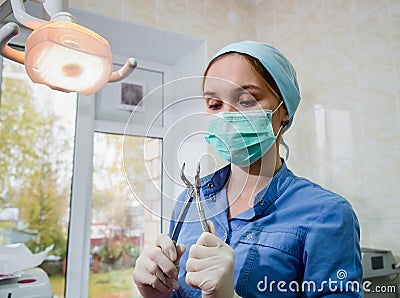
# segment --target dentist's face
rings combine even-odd
[[[232,112],[264,109],[275,110],[278,106],[280,102],[277,96],[273,94],[262,77],[256,71],[250,63],[242,55],[235,53],[222,56],[215,61],[213,63],[207,72],[204,82],[203,96],[205,100],[207,113],[214,114],[221,112]],[[276,134],[279,129],[280,123],[284,121],[285,115],[285,110],[282,105],[273,115],[273,126]]]

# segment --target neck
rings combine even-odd
[[[232,202],[241,197],[247,198],[250,206],[251,201],[258,192],[265,187],[266,187],[273,177],[279,170],[282,166],[282,162],[279,155],[279,145],[273,145],[264,156],[249,166],[245,167],[239,167],[231,164],[231,174],[228,187],[228,199]]]

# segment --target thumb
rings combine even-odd
[[[176,247],[177,255],[177,257],[174,263],[177,264],[179,264],[180,259],[182,255],[183,255],[186,250],[186,245],[182,244],[178,244]]]
[[[209,232],[214,235],[216,235],[216,229],[212,221],[208,220],[210,221],[207,221],[208,229],[209,227]]]
[[[186,245],[182,244],[178,244],[180,245],[176,245],[177,259],[173,262],[176,267],[178,271],[179,274],[180,270],[180,259],[186,250]]]

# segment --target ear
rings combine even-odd
[[[283,127],[283,128],[289,124],[289,115],[287,110],[285,106],[284,105],[284,110],[285,112],[282,118],[281,124]]]
[[[287,121],[282,121],[281,124],[283,128],[287,126],[289,124],[289,120],[285,120]]]

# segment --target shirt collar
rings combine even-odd
[[[282,166],[276,174],[268,185],[261,191],[256,195],[254,205],[256,205],[262,198],[264,202],[264,207],[267,207],[280,197],[287,188],[293,179],[294,175],[287,167],[286,163],[282,159]]]
[[[254,205],[255,206],[263,199],[264,208],[268,206],[276,200],[286,189],[289,185],[294,176],[294,175],[287,167],[286,163],[282,159],[282,165],[269,184],[255,196]],[[223,189],[229,178],[231,170],[230,163],[222,168],[211,174],[201,179],[202,189],[204,195],[206,200],[220,192]]]
[[[229,164],[211,174],[202,178],[201,179],[202,190],[205,197],[205,199],[207,199],[212,196],[218,193],[223,189],[229,178],[231,169],[230,164]]]

